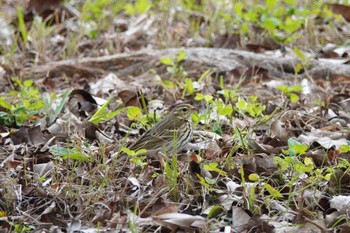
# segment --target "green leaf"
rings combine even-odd
[[[138,149],[140,150],[136,151],[135,155],[137,155],[135,156],[143,154],[147,153],[147,150],[145,149]]]
[[[19,93],[15,90],[11,90],[8,92],[9,96],[15,96]]]
[[[132,120],[140,121],[142,117],[142,113],[141,109],[137,107],[132,106],[128,108],[127,113],[127,118],[128,116],[129,120],[130,120],[134,121]]]
[[[300,72],[303,68],[303,67],[302,63],[298,63],[294,69],[294,71],[296,74],[300,73]]]
[[[288,141],[288,148],[290,149],[286,150],[282,150],[284,154],[288,154],[290,156],[295,156],[296,154],[295,150],[291,149],[295,146],[299,145],[301,144],[297,141],[291,138],[289,138]]]
[[[175,83],[169,80],[163,80],[162,83],[165,87],[172,89],[174,89],[176,85],[175,84]]]
[[[64,159],[70,159],[78,161],[92,161],[92,159],[84,153],[79,150],[76,148],[69,149],[65,147],[61,147],[57,145],[55,145],[50,147],[49,151],[54,155],[62,157]]]
[[[245,109],[247,104],[245,100],[243,98],[241,99],[236,103],[236,107],[240,110],[244,110]]]
[[[293,168],[294,170],[300,172],[298,173],[312,172],[314,168],[312,167],[314,166],[305,166],[305,164],[301,162],[296,162],[298,163],[293,164]]]
[[[329,181],[331,177],[331,173],[327,173],[323,178],[327,181]]]
[[[300,143],[292,138],[289,138],[288,141],[288,147],[290,148],[296,145],[299,145]]]
[[[140,167],[143,168],[147,165],[147,163],[143,161],[146,157],[147,156],[143,156],[139,157],[132,157],[130,158],[130,162],[131,162],[138,166],[142,166]]]
[[[125,13],[130,16],[132,16],[136,14],[136,10],[135,10],[133,5],[131,3],[127,3],[124,7]]]
[[[263,24],[262,26],[267,29],[267,30],[272,31],[280,24],[280,21],[277,19],[273,17],[265,17],[263,21],[262,19]]]
[[[283,159],[279,157],[274,157],[274,164],[279,165],[282,172],[283,171],[284,171],[288,169],[288,163]],[[288,154],[288,151],[286,150],[282,150],[283,154]]]
[[[37,110],[42,109],[45,105],[46,104],[42,101],[37,101],[37,102],[30,105],[29,107],[32,109]]]
[[[269,9],[274,9],[277,3],[277,0],[266,0],[265,4],[266,4]]]
[[[128,149],[130,148],[122,147],[121,150],[123,152],[130,156],[134,156],[135,155],[135,151]]]
[[[288,94],[290,92],[288,87],[284,85],[279,85],[281,86],[277,86],[277,89],[281,91],[285,94]]]
[[[201,119],[197,112],[194,112],[192,115],[192,120],[196,125]]]
[[[214,162],[211,163],[207,164],[204,165],[204,168],[209,171],[213,171],[218,173],[222,176],[226,176],[226,172],[222,170],[219,168],[218,167],[218,163]]]
[[[299,101],[299,96],[298,95],[294,93],[290,93],[289,96],[292,103],[295,103]]]
[[[160,60],[161,63],[165,65],[174,65],[173,62],[173,60],[169,57],[161,57]]]
[[[106,103],[105,103],[93,114],[89,120],[91,123],[96,124],[100,122],[103,116],[105,116],[107,114],[108,110],[107,108],[111,100],[110,98]]]
[[[181,50],[177,56],[176,58],[176,62],[179,63],[183,60],[184,60],[185,56],[186,58],[186,54],[185,50]]]
[[[254,182],[258,181],[259,179],[259,175],[255,173],[253,173],[248,176],[249,180],[253,181]]]
[[[295,0],[285,0],[283,1],[289,5],[291,5],[295,3]]]
[[[199,183],[203,186],[205,187],[209,187],[209,185],[203,177],[198,174],[196,174],[197,178],[199,179]]]
[[[65,106],[67,99],[68,101],[69,95],[71,91],[68,90],[64,92],[62,99],[57,107],[56,106],[55,112],[54,112],[56,116],[60,114],[58,113],[61,113],[62,110]]]
[[[303,52],[296,46],[294,46],[293,49],[294,53],[302,60],[305,60],[306,58]]]
[[[230,116],[232,114],[233,110],[233,109],[230,105],[226,105],[223,107],[218,108],[218,110],[217,110],[219,115],[225,115]]]
[[[254,117],[256,116],[256,111],[255,113],[254,105],[252,104],[247,104],[245,111],[249,113],[249,115],[250,115]]]
[[[346,153],[350,151],[350,141],[347,141],[347,144],[342,145],[339,147],[339,151],[342,153]]]
[[[214,205],[210,210],[207,216],[208,219],[214,218],[216,217],[224,211],[224,208],[223,207],[218,205]]]
[[[308,157],[307,156],[304,160],[304,164],[309,167],[309,166],[314,167],[314,164],[312,159]]]
[[[290,17],[286,19],[285,24],[283,28],[290,33],[292,33],[299,29],[302,25],[303,20],[299,19],[300,20],[292,19]]]
[[[224,21],[228,21],[232,20],[232,17],[228,14],[222,11],[219,11],[218,13],[218,17],[219,15],[222,19],[223,18]]]
[[[303,87],[299,85],[293,85],[295,86],[291,86],[290,89],[291,91],[300,93],[302,91]]]
[[[274,188],[269,184],[265,184],[264,187],[270,194],[271,195],[274,197],[279,198],[283,198],[283,196],[279,191]]]
[[[205,95],[204,98],[204,100],[207,102],[205,103],[209,103],[213,100],[213,96],[209,95]]]
[[[118,109],[105,115],[103,118],[100,118],[107,121],[113,118],[120,113],[125,110],[127,109],[125,108],[122,108]]]
[[[221,130],[221,125],[217,122],[215,122],[213,126],[213,132],[221,136],[223,135],[222,128]]]
[[[172,66],[167,66],[166,68],[167,72],[171,74],[175,74],[176,72],[176,68]]]
[[[216,179],[211,179],[207,177],[204,178],[207,184],[212,185],[216,183]]]
[[[224,82],[224,78],[223,75],[220,75],[219,78],[220,88],[223,89],[216,92],[219,93],[221,91],[225,91],[223,90],[225,86]]]
[[[250,102],[254,102],[257,101],[258,97],[256,96],[250,96],[249,99]]]
[[[198,83],[201,83],[205,77],[206,78],[208,76],[211,70],[212,69],[207,69],[201,76],[198,80]]]
[[[247,23],[243,23],[241,26],[241,28],[242,32],[247,33],[249,32],[249,25]]]
[[[33,85],[33,80],[25,80],[23,83],[23,84],[25,87],[29,87]]]
[[[293,146],[289,149],[291,149],[298,155],[306,154],[304,153],[307,151],[308,147],[307,145],[301,144],[297,144]]]
[[[7,126],[13,126],[15,122],[15,118],[11,115],[5,112],[1,112],[0,110],[0,124],[3,124]]]
[[[23,124],[26,119],[27,119],[28,115],[27,115],[24,107],[20,107],[16,109],[15,118],[17,125],[19,125],[19,126]]]
[[[189,78],[185,78],[186,89],[188,93],[189,95],[190,93],[190,95],[194,93],[194,90],[192,80]]]
[[[137,11],[137,14],[141,14],[144,13],[150,8],[151,4],[148,0],[137,0],[135,3],[135,7]]]
[[[258,14],[256,12],[252,11],[248,12],[247,12],[243,15],[243,19],[248,22],[257,22],[258,18]],[[248,25],[249,24],[246,23],[242,24],[242,26],[243,28],[243,25],[247,25],[248,27]]]
[[[17,12],[18,24],[19,30],[21,34],[22,38],[24,42],[25,43],[29,42],[28,41],[27,31],[24,20],[24,15],[22,9],[19,7],[18,6],[16,10]]]
[[[0,97],[0,106],[2,106],[2,107],[11,111],[13,111],[13,106],[5,101],[5,97]]]
[[[14,109],[14,111],[12,112],[17,113],[22,112],[26,112],[26,107],[22,105],[18,106]]]
[[[204,95],[200,93],[196,93],[196,96],[193,98],[198,101],[199,101],[204,99]]]
[[[234,9],[235,13],[237,16],[241,16],[242,14],[243,7],[243,3],[242,2],[238,2],[234,4]]]

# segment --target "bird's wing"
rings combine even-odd
[[[176,131],[177,133],[176,127],[168,127],[175,124],[176,123],[172,121],[168,121],[168,119],[163,119],[163,120],[159,122],[155,125],[148,131],[145,133],[133,143],[129,146],[129,149],[136,151],[140,149],[153,150],[157,149],[166,148],[166,143],[172,140],[176,137]],[[167,124],[165,125],[162,124]]]

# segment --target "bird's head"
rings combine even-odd
[[[192,105],[184,103],[179,103],[181,104],[176,105],[173,109],[170,114],[174,114],[177,118],[181,119],[185,119],[187,120],[191,118],[192,114],[195,110],[195,109]]]

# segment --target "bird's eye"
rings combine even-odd
[[[187,110],[187,108],[182,108],[181,110],[184,112],[188,111]]]

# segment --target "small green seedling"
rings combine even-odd
[[[18,79],[13,79],[14,85],[17,89],[11,91],[6,95],[0,96],[0,105],[4,110],[0,111],[0,124],[3,124],[7,126],[20,126],[24,124],[26,120],[35,121],[37,117],[41,112],[42,109],[45,105],[42,99],[39,89],[33,86],[33,80],[27,80],[22,82]]]
[[[148,164],[143,161],[147,158],[146,157],[145,153],[147,153],[147,150],[145,149],[141,149],[137,151],[130,150],[129,148],[123,147],[122,146],[121,151],[125,153],[130,157],[130,161],[136,165],[137,166],[141,166],[139,167],[143,168]]]
[[[281,91],[289,98],[292,103],[295,103],[299,101],[299,96],[302,91],[302,86],[293,86],[289,87],[284,85],[281,85],[276,88]]]
[[[178,54],[175,59],[173,59],[170,57],[164,57],[160,58],[160,62],[168,67],[167,68],[168,73],[170,73],[172,78],[177,79],[181,79],[187,77],[188,74],[187,73],[181,63],[185,58],[186,56],[186,52],[183,50],[181,50]]]

